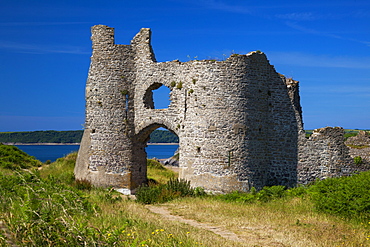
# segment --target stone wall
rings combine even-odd
[[[364,164],[369,165],[370,165],[370,136],[369,132],[363,131],[359,131],[357,135],[352,137],[349,137],[345,143],[349,148],[349,153],[352,158],[359,157],[361,157]]]
[[[319,179],[324,179],[330,177],[346,176],[369,169],[365,166],[361,165],[356,165],[350,155],[350,149],[344,144],[344,129],[339,127],[331,128],[333,127],[325,127],[327,128],[315,129],[312,134],[307,140],[304,135],[300,136],[298,172],[298,183],[303,184],[307,184]]]
[[[332,168],[334,162],[345,162],[346,155],[339,159],[340,152],[331,145],[339,145],[334,135],[330,145],[320,138],[305,140],[302,121],[298,82],[280,75],[268,61],[266,55],[260,52],[252,52],[246,55],[233,55],[224,61],[213,61],[209,60],[182,62],[177,60],[169,62],[157,63],[150,44],[151,34],[150,29],[142,29],[133,39],[130,45],[115,45],[113,28],[99,25],[92,28],[93,53],[86,88],[86,116],[85,131],[78,157],[75,173],[77,179],[87,179],[97,186],[109,186],[133,190],[146,181],[146,158],[145,147],[151,132],[159,127],[165,127],[179,136],[180,146],[180,177],[191,181],[192,186],[200,186],[210,191],[227,192],[235,190],[246,191],[253,187],[259,189],[267,185],[278,185],[294,186],[299,181],[308,181],[316,176],[325,174],[323,166]],[[152,90],[164,85],[170,89],[171,103],[167,109],[154,109]],[[325,152],[337,154],[338,158],[329,157]],[[304,169],[312,171],[312,175],[304,175]],[[314,162],[315,168],[310,168],[310,162]]]

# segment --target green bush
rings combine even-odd
[[[231,202],[247,203],[251,203],[256,201],[256,197],[254,194],[236,191],[230,193],[217,195],[216,198],[224,201]]]
[[[286,189],[285,186],[272,186],[270,187],[265,187],[260,191],[256,194],[257,200],[263,202],[267,202],[272,200],[275,199],[281,198],[285,196]]]
[[[362,157],[359,156],[355,156],[357,157],[354,157],[354,163],[357,165],[359,165],[363,163]]]
[[[324,212],[349,218],[356,217],[364,219],[370,219],[370,170],[359,174],[348,177],[330,178],[320,181],[313,185],[308,190],[309,194],[317,209]]]
[[[150,186],[146,185],[140,186],[136,192],[136,197],[138,202],[145,204],[162,203],[172,200],[179,197],[194,196],[201,196],[205,194],[204,190],[199,188],[195,189],[190,186],[190,182],[183,179],[179,179],[171,178],[166,184],[154,185]]]

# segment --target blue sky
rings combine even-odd
[[[116,44],[129,44],[133,36],[144,26],[152,29],[152,44],[156,57],[159,62],[177,59],[181,60],[214,58],[223,59],[233,53],[245,54],[251,51],[260,50],[265,53],[278,72],[299,81],[305,130],[329,126],[340,126],[346,128],[370,129],[370,0],[259,1],[237,0],[186,0],[132,1],[120,0],[100,1],[0,0],[0,131],[61,130],[81,130],[84,122],[84,90],[91,54],[90,27],[97,24],[104,24],[115,28]],[[155,99],[157,105],[163,104],[160,99]],[[159,93],[159,98],[168,97]]]

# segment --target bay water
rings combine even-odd
[[[59,158],[62,158],[70,153],[78,151],[80,145],[15,145],[20,149],[30,155],[34,157],[42,162],[49,160],[52,162]],[[155,145],[149,145],[146,147],[147,157],[152,158],[165,159],[173,156],[179,145],[165,145],[157,144]]]

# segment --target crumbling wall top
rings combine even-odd
[[[345,133],[343,128],[341,127],[325,127],[323,128],[315,129],[312,134],[311,138],[325,138],[329,137],[338,138],[343,138],[344,134]]]

